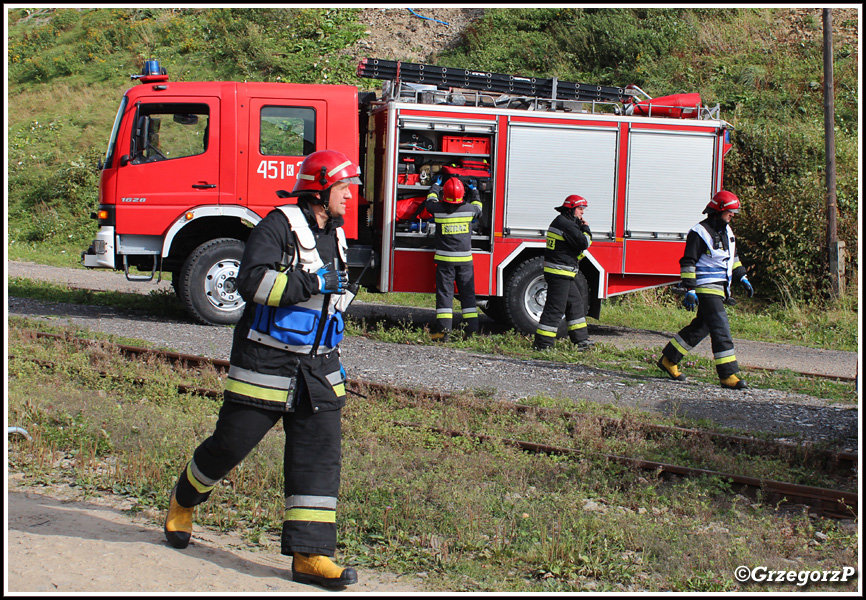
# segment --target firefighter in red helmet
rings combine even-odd
[[[345,377],[338,350],[344,327],[342,315],[354,295],[347,292],[346,239],[341,226],[353,185],[360,183],[360,167],[340,152],[326,150],[312,153],[301,164],[293,192],[278,191],[279,198],[297,197],[297,203],[278,206],[262,219],[249,235],[237,276],[237,286],[247,305],[235,329],[223,402],[213,434],[196,448],[172,489],[164,531],[170,545],[183,549],[190,543],[194,507],[206,501],[219,482],[246,457],[272,427],[281,420],[285,434],[284,481],[285,511],[281,539],[281,553],[292,557],[293,581],[338,588],[358,582],[353,568],[341,568],[333,562],[337,538],[336,514],[341,465],[341,409],[346,402]]]
[[[739,370],[724,304],[733,303],[731,295],[731,282],[738,279],[750,297],[754,296],[754,290],[738,257],[734,235],[730,225],[734,217],[740,210],[740,201],[736,195],[728,191],[719,191],[712,198],[703,212],[709,216],[689,230],[684,253],[680,261],[682,284],[687,290],[683,303],[686,309],[698,311],[691,323],[678,332],[664,348],[657,366],[671,379],[682,381],[686,379],[677,366],[683,357],[709,335],[711,339],[714,361],[721,386],[727,389],[746,389],[748,384],[739,378]]]
[[[436,269],[436,323],[430,336],[434,341],[447,342],[452,331],[453,303],[455,283],[462,311],[462,323],[464,334],[468,337],[478,332],[478,312],[475,295],[474,272],[471,244],[472,225],[482,212],[482,206],[477,188],[471,181],[465,186],[458,177],[452,176],[442,185],[441,174],[431,187],[425,202],[426,209],[433,217],[436,229],[434,262]],[[469,202],[464,201],[465,187],[469,188],[470,196]]]
[[[543,272],[547,286],[546,299],[534,340],[534,349],[539,350],[548,350],[554,345],[561,319],[565,316],[570,341],[580,350],[587,350],[595,344],[589,340],[585,314],[587,301],[576,283],[576,278],[579,272],[579,262],[592,242],[591,230],[582,216],[588,205],[587,200],[577,194],[568,196],[556,210],[561,213],[551,223],[547,231],[547,245],[544,253]]]

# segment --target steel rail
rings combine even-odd
[[[720,478],[728,481],[733,489],[765,504],[777,505],[784,504],[792,505],[802,504],[812,507],[819,515],[840,519],[858,518],[858,494],[839,490],[834,490],[710,470],[694,468],[609,454],[584,452],[576,449],[560,447],[475,433],[456,431],[438,427],[421,425],[416,423],[393,422],[400,426],[423,429],[451,437],[463,437],[486,441],[496,441],[535,453],[562,455],[593,456],[637,469],[654,471],[659,474],[689,477],[706,476]]]

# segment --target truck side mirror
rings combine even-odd
[[[131,155],[124,155],[120,157],[119,161],[119,165],[121,166],[125,166],[129,163],[131,159]]]

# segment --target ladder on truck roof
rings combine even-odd
[[[545,78],[527,77],[424,64],[366,58],[358,63],[357,74],[362,77],[392,81],[396,83],[414,83],[467,89],[500,94],[510,94],[554,100],[581,102],[607,102],[630,103],[641,90],[633,86],[624,87],[604,86],[560,81],[556,78]]]
[[[411,92],[424,103],[450,103],[436,101],[439,92],[430,92],[441,87],[476,91],[475,100],[477,106],[482,92],[490,96],[494,105],[510,107],[515,100],[525,108],[556,110],[559,103],[564,110],[582,110],[580,103],[591,103],[593,113],[597,104],[612,105],[615,114],[684,118],[718,119],[719,105],[709,108],[701,104],[698,94],[677,94],[654,99],[635,85],[620,87],[567,82],[552,78],[527,77],[416,63],[365,58],[358,62],[357,74],[361,77],[390,81],[391,87],[385,94],[401,98],[405,83]],[[419,86],[429,86],[428,90],[419,90]],[[429,93],[432,100],[422,100]]]

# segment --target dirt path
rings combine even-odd
[[[181,593],[186,594],[212,592],[237,594],[256,593],[308,594],[327,591],[322,588],[291,582],[291,562],[281,555],[273,539],[264,551],[253,552],[238,536],[198,528],[190,546],[184,550],[176,550],[166,543],[159,523],[162,517],[154,511],[131,512],[132,504],[109,495],[84,498],[80,489],[62,485],[51,488],[28,488],[20,485],[20,477],[12,476],[6,496],[7,528],[5,592],[10,593]],[[359,583],[344,589],[349,593],[405,593],[421,590],[399,580],[396,576],[358,569]]]

